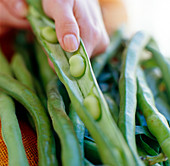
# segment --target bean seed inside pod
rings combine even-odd
[[[55,29],[52,28],[52,27],[46,26],[48,27],[43,27],[41,30],[41,36],[47,41],[54,44],[58,42],[58,40],[56,34]]]
[[[80,77],[84,74],[85,70],[85,63],[83,58],[78,54],[74,55],[69,59],[70,68],[70,72],[73,77]]]
[[[84,104],[87,109],[94,119],[97,120],[100,118],[101,112],[99,102],[96,96],[92,95],[87,96],[84,100]]]

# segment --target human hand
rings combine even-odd
[[[101,14],[99,5],[97,0],[43,0],[43,8],[46,14],[50,17],[55,21],[56,31],[59,42],[61,46],[65,51],[72,52],[78,49],[80,40],[80,36],[81,37],[85,45],[87,52],[89,56],[97,54],[104,51],[108,45],[109,43],[109,39],[105,29]]]
[[[27,6],[24,0],[0,0],[0,36],[7,32],[9,29],[14,28],[20,28],[18,29],[28,28],[29,26],[29,24],[27,20],[26,21],[27,10]]]
[[[70,52],[77,50],[79,46],[80,38],[81,37],[85,45],[87,52],[89,56],[99,53],[105,50],[109,42],[109,39],[105,29],[101,14],[99,5],[97,0],[85,0],[87,1],[81,0],[43,0],[43,6],[45,13],[55,21],[57,35],[59,42],[64,50]],[[27,10],[27,6],[24,0],[10,0],[8,1],[4,0],[0,0],[0,10],[2,14],[0,16],[0,34],[2,34],[10,28],[12,27],[19,28],[28,28],[29,25],[26,19]]]

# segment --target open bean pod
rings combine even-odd
[[[49,42],[49,40],[46,40],[44,34],[41,33],[43,28],[49,26],[52,28],[51,23],[49,24],[42,15],[36,16],[33,11],[37,10],[34,7],[34,10],[31,9],[28,17],[34,32],[39,41],[48,54],[50,58],[53,63],[55,70],[60,80],[65,86],[66,88],[72,103],[77,113],[95,140],[101,156],[103,163],[111,165],[135,165],[135,161],[122,135],[117,126],[112,118],[105,100],[101,91],[99,88],[93,72],[91,66],[90,61],[85,50],[82,40],[80,43],[80,46],[78,50],[72,54],[64,51],[58,43]],[[72,57],[77,56],[81,58],[78,58],[84,66],[82,66],[83,72],[78,74],[78,76],[72,75],[70,71],[70,64],[69,62]],[[31,5],[30,8],[33,8]]]

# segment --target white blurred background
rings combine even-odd
[[[160,47],[162,53],[166,56],[170,57],[170,0],[123,0],[126,6],[128,15],[128,28],[129,34],[132,34],[138,30],[144,30],[146,31],[153,36],[157,41]]]

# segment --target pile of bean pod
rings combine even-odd
[[[3,139],[7,147],[8,153],[9,166],[17,165],[18,166],[29,165],[22,141],[21,132],[18,123],[18,119],[17,106],[22,104],[25,109],[22,114],[23,117],[35,131],[37,135],[38,159],[38,165],[43,166],[51,166],[62,165],[66,166],[97,165],[130,166],[158,165],[165,166],[169,166],[170,152],[170,130],[169,126],[170,120],[170,60],[165,58],[160,52],[158,47],[153,38],[143,32],[138,32],[133,35],[131,39],[125,39],[123,35],[123,29],[117,30],[111,37],[110,45],[104,53],[92,59],[89,59],[82,41],[81,40],[79,49],[73,53],[64,52],[59,43],[56,36],[54,23],[42,11],[39,0],[28,0],[29,5],[29,9],[28,19],[32,27],[34,35],[37,40],[30,43],[27,39],[28,32],[22,31],[18,32],[15,43],[16,53],[14,54],[10,63],[6,59],[2,52],[0,52],[0,115]],[[49,66],[44,50],[47,52],[48,56],[53,64],[55,72]]]

